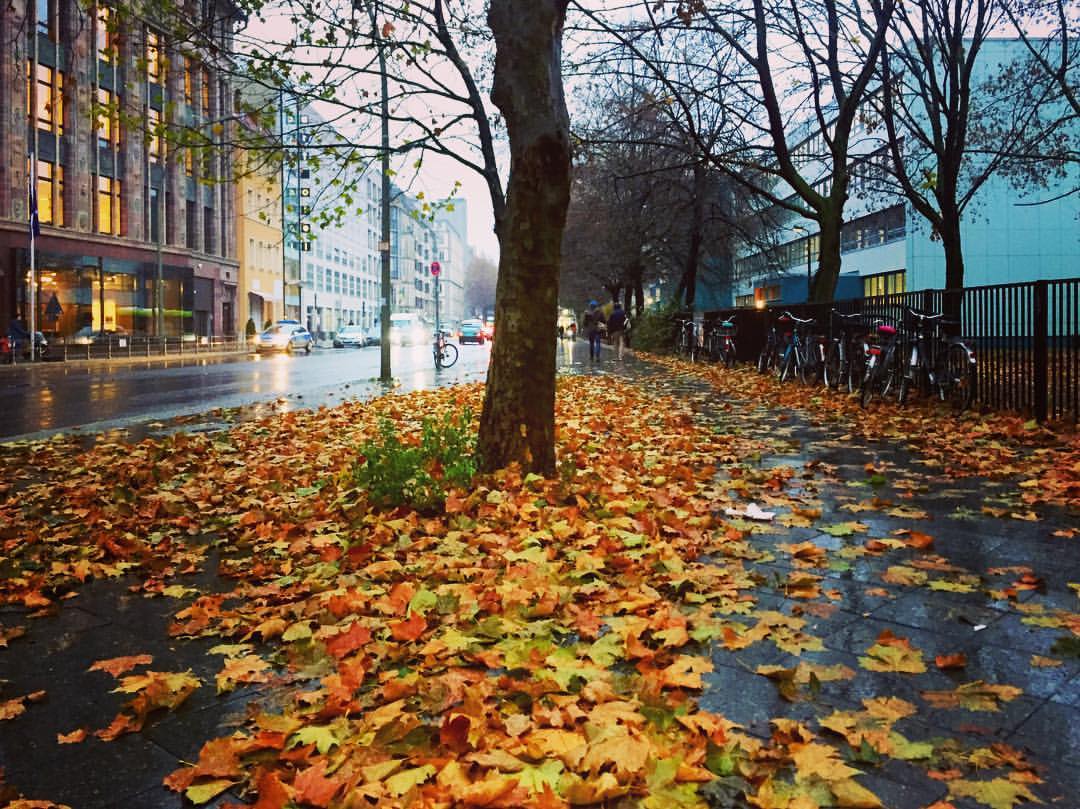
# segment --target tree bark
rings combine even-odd
[[[495,231],[500,243],[499,275],[496,294],[496,329],[478,440],[481,469],[492,472],[518,461],[524,470],[550,475],[555,471],[554,418],[557,303],[561,245],[569,201],[571,157],[569,127],[561,73],[561,41],[568,0],[491,0],[487,19],[497,44],[492,99],[503,115],[509,136],[511,163],[505,212],[496,219]]]
[[[960,320],[962,291],[964,284],[964,264],[959,213],[943,213],[939,229],[945,256],[945,284],[946,292],[943,302],[943,309],[947,319]]]
[[[703,239],[705,212],[706,168],[704,162],[696,162],[693,168],[693,197],[688,249],[684,269],[683,278],[680,284],[685,294],[686,309],[693,310],[696,298],[697,276]]]
[[[813,278],[809,299],[813,302],[829,302],[833,300],[841,268],[841,240],[843,223],[842,214],[824,208],[819,218],[819,248],[818,269]]]

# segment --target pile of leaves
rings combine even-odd
[[[866,555],[903,554],[887,573],[896,587],[988,587],[982,577],[933,556],[930,536],[911,532],[872,538],[859,520],[817,526],[849,541],[834,554],[811,542],[775,543],[793,565],[783,592],[807,607],[791,613],[758,602],[763,579],[751,563],[771,560],[748,502],[782,510],[776,529],[815,525],[822,514],[813,492],[791,467],[759,468],[745,461],[775,450],[773,436],[713,427],[695,417],[695,401],[605,377],[561,379],[557,406],[560,476],[547,480],[512,469],[456,488],[443,473],[442,507],[394,505],[358,484],[357,459],[390,435],[410,447],[422,446],[426,416],[444,425],[481,401],[480,386],[458,387],[263,419],[214,435],[177,435],[132,446],[103,442],[86,453],[62,439],[14,449],[21,472],[0,509],[0,600],[44,615],[90,578],[139,575],[146,596],[183,599],[170,630],[175,638],[214,637],[223,660],[217,691],[272,681],[291,689],[286,707],[255,709],[237,733],[206,742],[197,761],[170,774],[165,785],[199,804],[230,790],[257,800],[258,809],[421,806],[560,807],[595,804],[648,807],[752,805],[764,809],[881,806],[860,775],[890,760],[920,767],[946,784],[941,793],[1003,807],[1034,798],[1037,765],[1003,743],[969,749],[954,741],[908,739],[902,725],[920,709],[888,693],[866,698],[859,710],[835,711],[816,724],[777,717],[765,735],[738,726],[723,716],[724,694],[709,696],[712,649],[743,650],[760,643],[795,656],[824,649],[806,618],[842,599],[819,571]],[[136,695],[100,738],[139,729],[152,709],[174,710],[200,683],[188,674],[146,671],[121,678],[120,688]],[[788,701],[813,699],[825,684],[854,677],[852,668],[808,662],[758,668]],[[866,649],[859,667],[902,677],[925,671],[929,661],[906,639],[885,633]],[[1018,696],[1011,685],[975,681],[920,696],[927,705],[995,710]],[[220,573],[235,583],[229,592],[197,595],[178,583],[204,563],[209,545],[221,549]],[[1080,637],[1075,615],[1061,611],[1039,615]],[[825,484],[832,472],[821,465],[803,474]],[[102,669],[121,675],[128,659]]]
[[[809,413],[814,419],[834,422],[861,439],[909,447],[920,456],[925,464],[950,477],[983,476],[993,478],[1016,478],[1026,505],[1049,504],[1063,506],[1080,515],[1080,433],[1067,425],[1042,425],[1013,413],[982,414],[972,411],[957,415],[946,406],[917,401],[900,408],[893,402],[875,402],[868,411],[861,408],[857,396],[789,383],[782,384],[771,374],[761,374],[747,366],[730,369],[720,364],[694,364],[678,358],[661,356],[651,358],[676,374],[709,380],[723,396],[768,408]]]

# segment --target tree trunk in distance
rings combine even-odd
[[[511,161],[506,210],[494,226],[500,245],[499,274],[496,293],[496,328],[477,445],[482,470],[491,472],[518,461],[524,470],[551,476],[555,471],[554,424],[556,328],[560,254],[570,192],[570,152],[569,125],[561,74],[561,39],[568,0],[491,0],[487,19],[497,45],[492,100],[504,116],[509,137]]]

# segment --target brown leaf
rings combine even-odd
[[[152,656],[148,654],[134,655],[101,660],[94,663],[89,667],[88,671],[104,671],[116,677],[138,666],[151,664],[153,660]]]

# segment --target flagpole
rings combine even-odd
[[[30,308],[29,323],[30,361],[34,362],[36,353],[37,312],[36,289],[36,253],[35,234],[38,214],[36,200],[36,154],[31,153],[30,187],[33,206],[31,212],[30,243],[30,279],[29,302]]]

